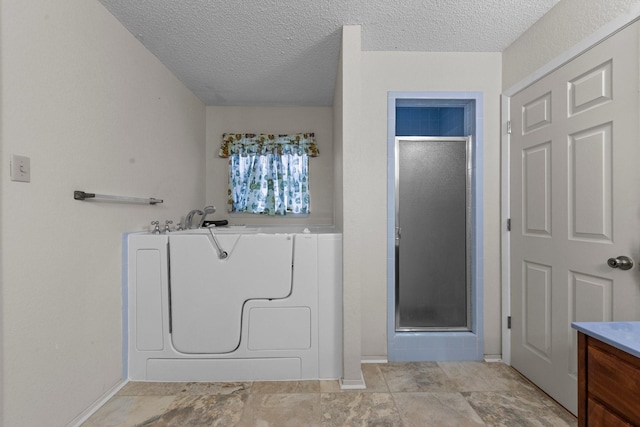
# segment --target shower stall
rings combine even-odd
[[[395,256],[395,293],[396,297],[395,324],[396,331],[470,330],[471,324],[470,308],[471,274],[470,240],[471,202],[471,137],[395,137],[396,180],[395,216],[396,221]]]
[[[482,243],[482,94],[475,92],[389,92],[388,123],[388,342],[388,361],[412,361],[479,360],[483,359],[482,270]]]

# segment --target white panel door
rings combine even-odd
[[[638,24],[633,24],[512,97],[510,111],[512,130],[510,141],[511,193],[511,265],[512,365],[572,412],[577,410],[577,366],[576,333],[569,327],[572,321],[640,320],[640,314],[640,148],[638,92]],[[631,257],[637,264],[630,270],[609,267],[607,260],[621,255]]]

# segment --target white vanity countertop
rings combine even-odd
[[[589,336],[600,340],[614,347],[640,358],[640,321],[634,322],[573,322],[571,327]]]

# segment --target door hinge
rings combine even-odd
[[[508,316],[507,319],[507,329],[511,329],[511,316]]]
[[[511,134],[512,132],[511,121],[507,121],[507,134]]]
[[[511,218],[508,218],[507,221],[507,231],[511,231]]]

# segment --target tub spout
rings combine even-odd
[[[193,216],[197,214],[202,216],[203,219],[205,214],[201,211],[197,209],[194,210],[190,211],[185,218],[185,222],[184,229],[188,230],[192,228]]]

